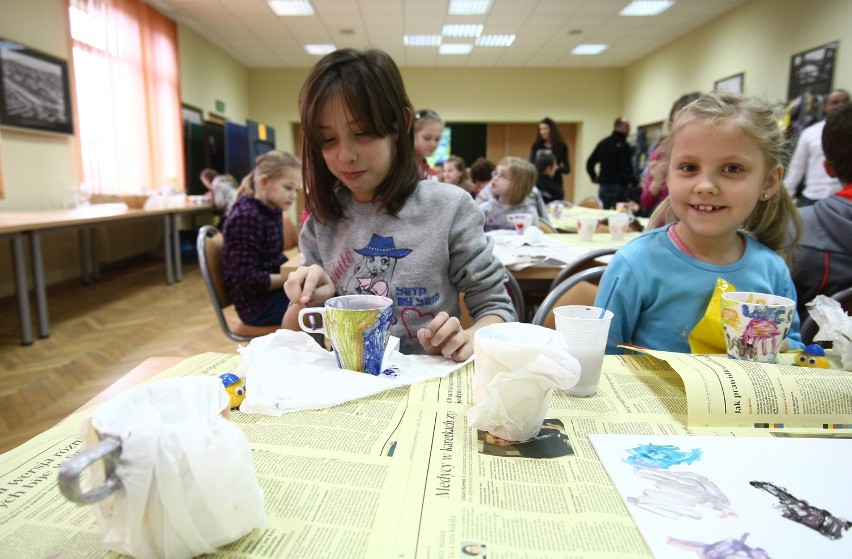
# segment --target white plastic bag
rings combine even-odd
[[[474,337],[474,360],[475,372],[472,384],[476,405],[468,411],[468,425],[509,441],[525,441],[537,435],[545,418],[555,387],[566,391],[579,381],[580,364],[569,352],[562,335],[554,330],[535,325],[522,323],[505,323],[487,326],[477,331]]]
[[[105,547],[113,551],[139,558],[186,558],[213,552],[220,546],[236,540],[266,522],[262,493],[256,479],[249,447],[240,429],[222,415],[228,413],[229,399],[218,377],[190,377],[163,380],[123,392],[95,412],[82,426],[82,439],[90,446],[106,435],[120,439],[122,453],[115,471],[122,487],[94,506]],[[104,479],[95,468],[95,486]]]

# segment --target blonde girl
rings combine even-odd
[[[450,156],[444,164],[444,169],[443,182],[456,185],[460,187],[469,193],[473,193],[474,186],[470,179],[464,159],[459,156]]]
[[[394,301],[394,318],[390,330],[398,339],[403,353],[426,353],[463,361],[473,354],[473,332],[487,324],[516,320],[512,304],[504,287],[505,269],[493,255],[493,242],[482,233],[483,220],[470,195],[449,184],[422,180],[413,141],[415,116],[397,66],[384,51],[345,49],[326,55],[314,66],[300,92],[300,110],[303,134],[302,150],[306,190],[311,209],[299,239],[306,264],[290,274],[284,286],[292,303],[285,318],[285,328],[298,329],[297,314],[302,307],[321,305],[333,295],[368,293],[384,294]],[[464,330],[458,319],[460,292],[475,324]]]
[[[614,314],[609,339],[664,351],[691,352],[691,333],[704,316],[719,281],[730,289],[773,294],[795,299],[796,294],[788,266],[780,253],[787,255],[798,238],[801,226],[796,209],[782,184],[784,140],[771,106],[760,99],[721,92],[704,95],[683,109],[661,147],[669,194],[658,206],[652,219],[663,215],[669,225],[645,233],[618,251],[608,266],[600,284],[597,303],[602,305],[618,277],[618,283],[609,305]],[[793,348],[802,348],[798,317],[795,312],[786,342]],[[727,353],[720,326],[715,342],[718,353]],[[788,228],[794,232],[792,244],[785,241]],[[607,351],[614,353],[621,351],[611,344]]]
[[[288,301],[283,290],[283,279],[280,274],[280,267],[287,259],[283,253],[285,236],[282,213],[292,205],[302,184],[301,167],[299,160],[291,154],[273,150],[256,158],[256,168],[241,181],[236,200],[224,224],[223,270],[225,286],[241,320],[248,325],[264,326],[281,324]]]
[[[431,157],[437,149],[442,135],[444,124],[439,115],[434,111],[430,109],[423,109],[414,113],[414,143],[416,156],[421,168],[422,178],[438,180],[437,170],[432,168],[428,163],[427,158]]]
[[[535,167],[529,162],[517,157],[509,156],[501,160],[496,167],[486,196],[479,196],[486,199],[480,203],[479,207],[485,217],[485,231],[500,229],[515,229],[514,225],[507,217],[512,214],[528,213],[534,216],[532,226],[537,226],[539,218],[539,213],[536,201],[532,194],[537,174]]]

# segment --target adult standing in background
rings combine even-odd
[[[529,161],[534,164],[538,155],[550,150],[556,160],[556,170],[553,179],[561,184],[563,175],[569,174],[571,170],[570,164],[568,147],[557,127],[556,123],[551,119],[546,117],[539,122],[537,138],[531,147]]]
[[[599,185],[599,191],[598,195],[604,209],[613,209],[617,202],[627,201],[628,189],[638,185],[638,180],[634,172],[632,162],[632,149],[626,139],[630,131],[630,124],[627,118],[620,117],[615,120],[612,134],[599,142],[587,161],[586,168],[592,182]],[[595,171],[599,164],[600,172]]]
[[[825,117],[835,109],[850,102],[850,95],[848,91],[841,89],[835,89],[826,98],[823,105],[824,119],[806,128],[801,134],[790,162],[784,182],[792,197],[796,197],[799,184],[804,180],[805,184],[803,191],[796,199],[800,207],[813,205],[817,200],[825,198],[840,190],[843,186],[839,180],[828,175],[823,165],[824,157],[822,145],[822,132],[826,122]]]

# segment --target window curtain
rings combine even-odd
[[[145,194],[153,191],[184,190],[181,118],[176,24],[140,0],[68,0],[73,50],[73,64],[85,188],[91,193],[116,194]]]

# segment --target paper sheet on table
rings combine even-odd
[[[276,415],[298,410],[327,408],[345,402],[361,398],[387,390],[445,376],[464,365],[439,356],[405,355],[397,351],[399,339],[391,337],[383,359],[383,373],[376,376],[338,368],[334,354],[322,348],[307,333],[283,330],[254,339],[247,346],[239,348],[242,360],[237,372],[246,379],[246,398],[239,408],[242,412]]]
[[[512,231],[493,231],[486,234],[494,240],[493,254],[508,268],[518,270],[531,266],[542,266],[561,267],[588,253],[591,248],[584,246],[568,246],[546,235],[532,244],[527,238]]]

